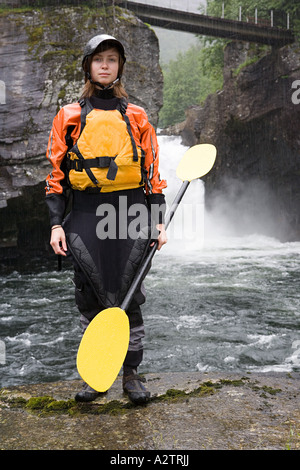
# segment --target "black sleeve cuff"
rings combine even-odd
[[[51,194],[46,196],[46,202],[48,206],[50,219],[50,225],[51,227],[55,225],[61,225],[64,217],[66,206],[66,199],[64,195],[58,194]]]
[[[156,194],[151,194],[147,195],[147,200],[149,208],[151,212],[151,217],[152,221],[155,225],[158,224],[164,224],[165,222],[166,203],[164,194],[160,193],[154,193]]]

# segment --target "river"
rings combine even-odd
[[[147,300],[143,310],[146,332],[144,358],[140,372],[182,371],[225,371],[245,373],[256,372],[288,372],[300,370],[300,298],[299,293],[300,271],[300,242],[283,243],[276,238],[253,232],[238,236],[233,231],[223,230],[203,209],[204,184],[196,180],[190,186],[169,229],[169,242],[155,257],[150,271],[145,281]],[[78,378],[76,367],[76,355],[81,333],[73,295],[72,272],[66,265],[60,273],[53,264],[45,261],[29,273],[14,271],[0,277],[1,289],[0,324],[0,360],[1,386],[73,379]],[[161,175],[168,180],[167,201],[171,202],[181,183],[176,177],[175,169],[186,148],[181,145],[179,138],[160,136],[159,140],[161,149]]]

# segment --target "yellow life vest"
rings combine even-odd
[[[67,166],[69,171],[68,176],[72,189],[83,191],[92,188],[97,188],[96,191],[105,192],[137,188],[144,184],[143,172],[144,168],[144,150],[136,144],[132,134],[129,118],[126,114],[127,100],[120,100],[120,106],[113,110],[104,110],[94,109],[88,99],[81,103],[82,108],[81,119],[81,133],[76,143],[68,153],[68,159]]]

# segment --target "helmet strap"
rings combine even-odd
[[[119,82],[120,78],[121,77],[118,77],[112,82],[106,86],[103,85],[99,82],[95,82],[97,81],[92,80],[90,73],[88,71],[87,76],[88,80],[93,84],[100,87],[103,90],[107,90],[111,88],[118,82]]]

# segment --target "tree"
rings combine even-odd
[[[203,103],[208,95],[222,88],[223,80],[223,43],[216,41],[212,44],[208,44],[203,39],[199,39],[199,45],[193,46],[185,53],[179,53],[176,59],[172,61],[167,65],[163,66],[164,82],[164,104],[160,114],[160,119],[159,126],[164,127],[183,121],[185,117],[185,111],[189,106]]]
[[[185,117],[185,111],[189,106],[202,104],[208,95],[222,88],[223,82],[223,50],[227,40],[210,38],[199,38],[199,45],[193,47],[185,53],[180,53],[175,60],[162,67],[164,76],[164,104],[160,113],[160,127],[165,127],[183,121]],[[259,20],[270,19],[270,10],[274,12],[274,26],[278,20],[278,26],[286,27],[286,14],[290,14],[290,24],[296,34],[300,34],[300,2],[293,0],[242,0],[207,0],[207,15],[220,17],[222,13],[222,7],[224,3],[224,18],[239,19],[239,6],[242,5],[242,21],[254,19],[256,7]]]

